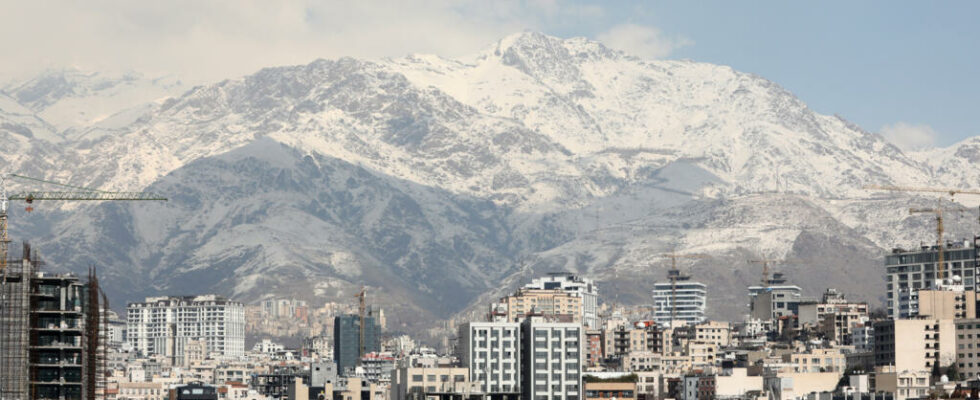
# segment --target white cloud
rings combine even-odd
[[[675,50],[681,47],[692,45],[694,41],[681,37],[667,37],[658,28],[633,24],[624,24],[615,26],[609,30],[597,36],[597,40],[612,48],[643,58],[654,59],[667,57]]]
[[[901,149],[905,151],[915,151],[922,150],[934,147],[938,135],[930,126],[922,124],[911,124],[904,122],[897,122],[897,123],[883,126],[880,131],[881,135],[887,140]]]
[[[525,30],[543,30],[572,10],[583,11],[565,4],[565,0],[504,0],[500,1],[462,0],[353,1],[345,0],[211,0],[136,1],[124,0],[49,1],[0,0],[0,52],[6,62],[0,63],[0,77],[24,77],[44,69],[72,66],[87,70],[115,71],[134,70],[153,74],[168,73],[193,80],[211,80],[246,74],[267,66],[306,63],[314,59],[347,56],[366,58],[397,57],[412,53],[430,53],[453,56],[474,52],[509,34]]]

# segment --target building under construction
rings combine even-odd
[[[100,368],[103,359],[99,341],[99,292],[97,280],[91,275],[87,284],[82,284],[76,276],[65,274],[50,275],[40,271],[41,262],[25,243],[22,259],[8,261],[0,276],[0,295],[2,299],[0,313],[0,399],[94,399],[104,385]]]

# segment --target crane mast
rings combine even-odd
[[[0,174],[0,308],[7,302],[1,297],[6,295],[6,286],[8,278],[9,237],[8,232],[8,210],[11,201],[23,201],[28,204],[27,211],[32,211],[31,204],[36,201],[129,201],[152,200],[166,201],[166,198],[152,193],[140,192],[117,192],[107,191],[66,184],[14,174]],[[46,191],[32,190],[20,192],[9,192],[8,185],[14,179],[58,186],[67,190],[63,191]],[[85,377],[89,383],[91,392],[87,393],[90,397],[94,397],[95,371],[91,370]],[[97,331],[87,344],[93,351],[98,347],[99,335]],[[4,342],[0,340],[0,354],[11,350],[4,348]],[[0,382],[0,393],[2,393],[6,382]],[[3,375],[3,369],[10,366],[0,365],[0,375]]]
[[[362,287],[361,291],[353,297],[359,298],[359,304],[358,308],[359,312],[359,347],[358,364],[359,366],[366,351],[365,335],[366,325],[366,288]]]
[[[708,258],[708,256],[697,254],[688,254],[666,253],[661,255],[661,257],[671,259],[671,267],[668,271],[668,278],[671,284],[671,305],[670,326],[672,327],[676,318],[677,308],[677,281],[686,278],[681,275],[676,263],[678,258],[699,259]]]
[[[943,198],[943,194],[948,194],[951,198],[957,194],[980,195],[980,191],[972,190],[944,188],[918,187],[892,186],[886,185],[869,185],[864,187],[865,189],[876,190],[908,192],[940,193],[936,208],[913,208],[909,209],[909,214],[926,213],[930,213],[936,215],[937,253],[937,259],[935,283],[937,289],[941,289],[944,284],[945,266],[945,259],[943,238],[944,232],[944,222],[943,217],[944,211],[967,211],[967,208],[957,207],[944,207],[942,203]]]

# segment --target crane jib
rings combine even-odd
[[[154,193],[134,192],[113,192],[91,191],[73,191],[51,192],[39,192],[26,192],[16,193],[8,196],[8,200],[22,200],[27,202],[40,201],[63,201],[67,200],[76,201],[82,201],[89,200],[94,201],[117,200],[126,200],[167,201],[167,198]]]

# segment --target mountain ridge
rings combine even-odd
[[[510,36],[473,55],[456,60],[426,55],[371,61],[346,58],[264,69],[244,77],[193,87],[171,98],[115,112],[115,121],[52,130],[65,139],[50,142],[28,134],[40,116],[0,105],[0,134],[8,138],[2,162],[26,174],[87,186],[153,190],[172,197],[166,205],[103,205],[47,209],[47,215],[32,220],[18,211],[11,218],[11,231],[30,233],[51,263],[78,270],[90,264],[100,265],[114,302],[193,288],[253,300],[278,294],[299,294],[313,300],[347,301],[361,283],[380,290],[380,300],[399,312],[398,329],[421,330],[431,319],[479,314],[483,300],[511,289],[529,275],[567,269],[595,277],[610,300],[642,301],[665,267],[658,255],[669,250],[710,253],[715,258],[686,265],[715,288],[740,287],[758,281],[758,267],[746,260],[763,256],[807,259],[812,266],[785,266],[811,293],[833,285],[860,299],[878,302],[883,290],[870,291],[855,282],[877,282],[881,254],[890,246],[930,239],[927,221],[901,212],[911,204],[932,204],[934,197],[869,193],[860,188],[867,184],[935,185],[951,178],[966,187],[980,187],[980,174],[970,172],[976,140],[927,155],[907,153],[840,117],[817,114],[780,85],[727,67],[689,61],[642,60],[582,38],[564,39],[525,32]],[[716,316],[744,313],[741,293],[720,289],[709,303]],[[973,229],[968,215],[950,219],[950,235],[965,235]]]

